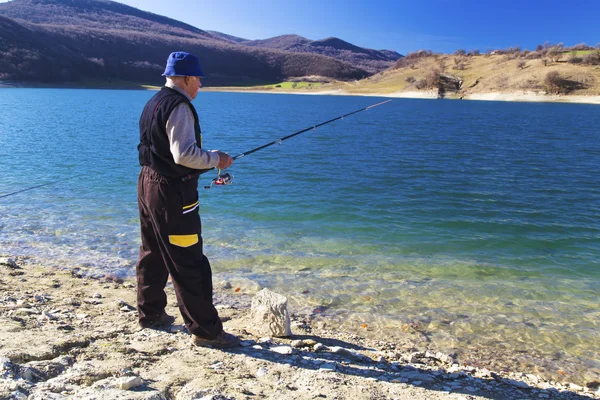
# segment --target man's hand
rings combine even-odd
[[[217,152],[219,156],[219,162],[217,168],[220,169],[225,169],[232,165],[233,161],[233,158],[226,153],[219,151],[217,151]]]

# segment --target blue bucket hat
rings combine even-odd
[[[197,57],[190,53],[184,52],[172,52],[169,56],[163,76],[171,77],[174,76],[195,76],[204,77],[204,75]]]

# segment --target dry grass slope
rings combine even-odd
[[[395,97],[438,97],[439,74],[446,78],[444,98],[455,98],[490,99],[491,95],[498,94],[506,99],[517,100],[525,100],[524,96],[529,95],[537,101],[551,96],[553,101],[561,101],[567,98],[598,99],[600,95],[600,65],[576,64],[568,62],[569,54],[565,54],[556,60],[539,58],[525,58],[507,54],[491,55],[452,55],[432,54],[411,59],[401,59],[395,67],[361,80],[343,82],[339,81],[327,82],[310,91],[298,86],[293,92],[369,95],[377,95]],[[549,85],[548,74],[558,76],[560,87]],[[459,85],[458,91],[453,89],[453,84]]]
[[[337,83],[337,87],[342,88],[347,92],[359,94],[392,94],[398,92],[421,91],[427,88],[419,87],[419,82],[427,79],[429,74],[435,71],[459,78],[462,83],[457,93],[446,93],[446,97],[462,97],[467,95],[497,92],[502,93],[531,92],[541,94],[554,94],[545,82],[549,72],[553,71],[557,72],[566,86],[565,90],[569,95],[600,96],[600,66],[594,65],[572,64],[562,60],[554,62],[541,59],[533,59],[525,60],[511,57],[507,55],[483,55],[471,56],[433,55],[417,59],[396,69],[390,69],[357,82],[346,84]]]

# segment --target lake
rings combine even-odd
[[[202,176],[199,191],[206,253],[213,265],[215,284],[225,279],[246,292],[265,286],[288,296],[295,312],[308,313],[329,326],[385,338],[409,339],[419,346],[456,354],[459,360],[501,369],[523,369],[568,381],[585,382],[600,379],[600,109],[597,105],[396,99],[389,103],[351,116],[237,160],[229,171],[234,175],[234,185],[204,190],[214,176],[214,171]],[[133,275],[140,240],[136,199],[138,118],[152,91],[52,89],[0,89],[0,196],[41,184],[52,184],[0,199],[0,254],[32,256],[50,266],[73,268],[92,274]],[[239,154],[267,142],[386,99],[361,97],[201,92],[194,103],[200,115],[205,147]]]

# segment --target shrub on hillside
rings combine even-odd
[[[563,47],[562,42],[561,44],[554,46],[549,49],[547,53],[550,58],[553,62],[557,62],[561,57],[563,53]]]
[[[583,62],[583,58],[576,55],[576,52],[572,52],[568,60],[569,63],[576,64],[580,64]]]
[[[521,70],[525,68],[526,64],[526,62],[522,60],[517,63],[518,70],[519,69]]]
[[[574,51],[580,51],[593,50],[593,46],[589,46],[585,43],[580,43],[569,48],[569,50]]]
[[[558,71],[549,71],[546,75],[544,82],[547,92],[553,94],[558,94],[565,91],[566,87],[565,82]]]
[[[415,82],[416,80],[413,76],[409,76],[404,80],[408,83],[411,84]]]
[[[582,62],[583,64],[592,65],[600,65],[600,49],[598,50],[597,50],[592,53],[587,54],[582,57]]]
[[[420,80],[416,82],[415,87],[418,89],[423,89],[427,88],[427,80],[425,79],[420,79]]]
[[[441,73],[440,70],[434,69],[429,71],[425,79],[426,79],[426,83],[428,88],[433,88],[438,87],[438,85],[440,81],[440,77]]]

